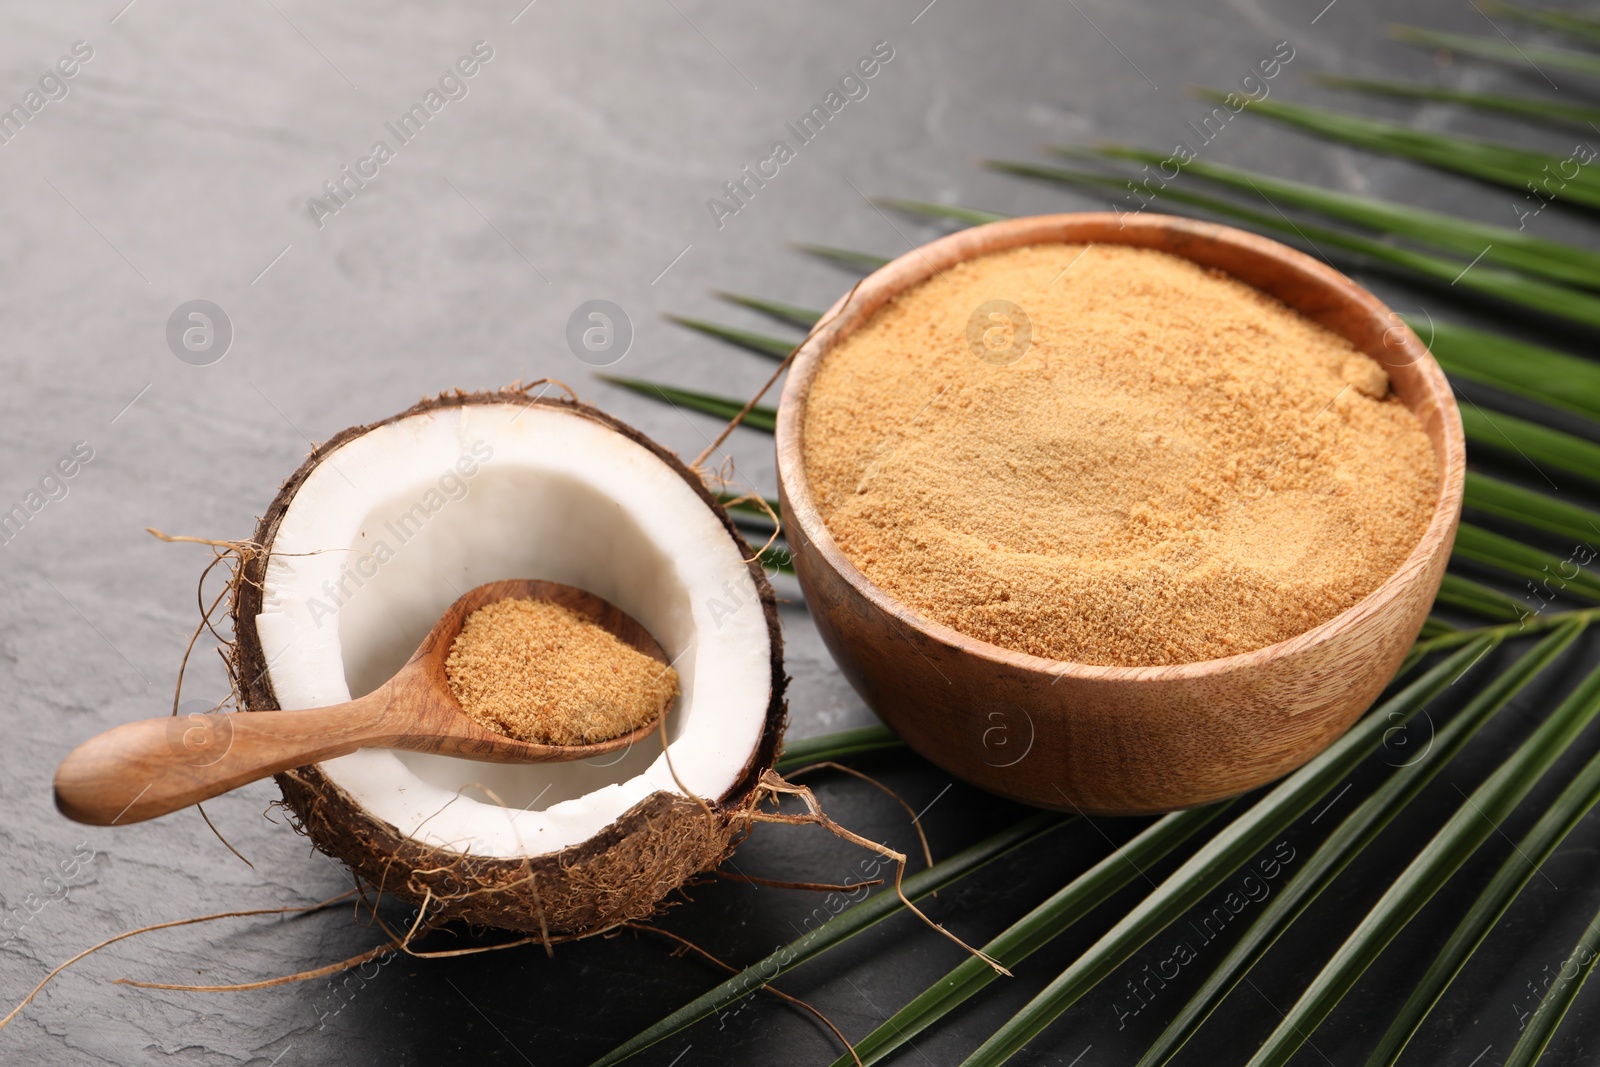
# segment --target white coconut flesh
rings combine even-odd
[[[736,783],[761,741],[772,683],[768,623],[740,549],[705,500],[649,449],[588,418],[552,407],[506,403],[442,407],[382,425],[325,455],[288,504],[272,544],[256,628],[278,705],[295,710],[343,702],[375,689],[401,667],[448,606],[471,587],[501,579],[534,578],[574,585],[611,601],[645,626],[667,652],[680,676],[681,694],[669,715],[670,768],[659,743],[640,744],[625,753],[565,764],[508,765],[370,748],[320,764],[323,775],[368,813],[425,845],[502,859],[542,855],[588,840],[657,790],[682,793],[672,773],[695,795],[716,800]]]

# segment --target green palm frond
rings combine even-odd
[[[1194,159],[1181,167],[1180,172],[1242,193],[1254,200],[1310,211],[1334,220],[1426,245],[1489,265],[1495,265],[1577,286],[1600,288],[1600,255],[1562,242],[1540,238],[1511,227],[1478,223],[1452,215],[1326,189],[1257,172]],[[1090,149],[1055,147],[1050,150],[1062,156],[1128,160],[1160,167],[1170,156],[1123,145],[1109,145]],[[1158,187],[1167,183],[1163,171],[1154,178]]]
[[[1471,470],[1466,473],[1464,501],[1465,507],[1514,521],[1560,536],[1568,537],[1580,542],[1600,540],[1600,512],[1564,501],[1530,489]]]
[[[978,225],[1005,220],[1009,216],[952,205],[942,205],[923,201],[894,198],[872,198],[872,204],[913,215],[944,218],[970,225]]]
[[[1521,618],[1530,609],[1513,598],[1497,590],[1450,572],[1444,576],[1437,599],[1439,604],[1495,622],[1508,622]],[[1421,639],[1440,635],[1423,633]]]
[[[768,358],[780,360],[785,358],[798,342],[726,326],[706,320],[670,314],[664,316],[668,321]]]
[[[1578,561],[1571,557],[1564,559],[1467,522],[1461,522],[1452,557],[1484,564],[1541,584],[1554,581],[1558,584],[1550,592],[1564,591],[1591,601],[1600,601],[1600,578],[1585,570]]]
[[[1299,1049],[1398,932],[1498,827],[1600,710],[1600,669],[1596,669],[1461,805],[1375,905],[1287,1013],[1250,1061],[1248,1067],[1281,1067]],[[1580,630],[1582,626],[1573,622],[1552,637]]]
[[[889,258],[874,254],[812,243],[796,243],[792,246],[797,250],[850,270],[866,273],[877,269],[891,262]]]
[[[1547,637],[1453,717],[1424,753],[1399,767],[1338,826],[1270,902],[1141,1059],[1137,1067],[1151,1067],[1168,1062],[1284,932],[1334,879],[1510,699],[1523,689],[1575,640],[1582,626],[1573,624]]]
[[[1419,639],[1426,639],[1441,636],[1452,633],[1460,632],[1460,628],[1449,622],[1435,615],[1431,615],[1425,619],[1419,634]]]
[[[1289,240],[1301,242],[1325,259],[1328,247],[1349,252],[1372,262],[1404,270],[1449,286],[1470,289],[1494,298],[1600,329],[1600,296],[1533,278],[1518,272],[1480,266],[1466,260],[1448,259],[1391,244],[1383,240],[1293,220],[1268,200],[1272,213],[1252,209],[1236,203],[1168,186],[1160,191],[1162,197],[1217,215],[1238,219],[1258,229],[1277,232]],[[1127,184],[1121,179],[1095,173],[1010,161],[985,161],[986,165],[1010,173],[1073,186],[1120,190]]]
[[[721,290],[713,290],[713,295],[722,300],[754,311],[774,320],[803,329],[809,329],[822,314],[814,310],[772,300]]]
[[[744,406],[744,401],[670,386],[641,379],[608,375],[596,375],[599,379],[681,409],[685,409],[729,420],[737,416]],[[751,428],[771,432],[775,430],[777,413],[773,408],[756,405],[746,416],[743,424]]]
[[[1456,324],[1413,319],[1411,323],[1448,374],[1465,378],[1600,422],[1600,364],[1497,334]]]
[[[1543,153],[1490,142],[1428,131],[1331,110],[1264,99],[1249,105],[1248,112],[1272,119],[1306,133],[1414,161],[1504,186],[1531,198],[1527,183],[1550,181],[1544,196],[1600,208],[1600,178],[1588,164],[1580,163],[1573,157]],[[1207,90],[1203,96],[1219,101],[1223,96]],[[1542,201],[1530,198],[1530,209],[1536,208]]]
[[[1455,104],[1483,111],[1508,115],[1543,123],[1588,130],[1595,123],[1600,123],[1600,108],[1539,98],[1474,92],[1424,84],[1322,75],[1313,77],[1313,81],[1327,87],[1393,98]]]
[[[983,947],[983,951],[1010,969],[1053,940],[1207,824],[1230,805],[1226,802],[1163,817],[1079,876]],[[985,988],[999,975],[979,958],[969,957],[855,1045],[855,1054],[865,1064],[878,1063]],[[847,1054],[836,1060],[832,1067],[848,1067],[856,1059]]]
[[[1518,842],[1441,949],[1368,1060],[1367,1067],[1386,1067],[1396,1062],[1406,1044],[1494,925],[1557,847],[1600,800],[1600,754],[1596,754],[1548,807],[1533,828]]]
[[[1572,12],[1525,6],[1487,0],[1483,7],[1489,12],[1566,34],[1587,42],[1600,43],[1600,17],[1582,12]]]
[[[1600,482],[1600,362],[1423,313],[1405,318],[1464,394],[1459,407],[1473,465],[1466,478],[1463,521],[1436,606],[1385,699],[1333,745],[1217,830],[1212,809],[1169,816],[1146,827],[1122,849],[1146,866],[1194,835],[1205,839],[1195,851],[974,1052],[968,1064],[1003,1063],[1169,924],[1180,918],[1356,767],[1381,739],[1469,669],[1486,676],[1425,752],[1383,778],[1286,883],[1155,1040],[1140,1067],[1168,1062],[1277,942],[1295,936],[1297,920],[1375,838],[1512,698],[1532,684],[1600,615],[1600,607],[1555,611],[1555,593],[1600,604],[1600,578],[1587,567],[1600,536],[1600,510],[1565,498],[1575,477],[1590,497]],[[1600,254],[1523,230],[1295,182],[1206,159],[1143,185],[1140,200],[1239,222],[1323,254],[1427,283],[1441,300],[1493,301],[1600,328]],[[1468,798],[1382,894],[1258,1051],[1253,1065],[1285,1063],[1423,904],[1458,873],[1498,822],[1522,802],[1600,709],[1600,670],[1593,670]],[[1600,208],[1600,171],[1574,158],[1265,99],[1248,109],[1309,134],[1505,186],[1528,198],[1518,215],[1532,215],[1552,200]],[[1466,912],[1373,1054],[1372,1065],[1392,1062],[1536,868],[1600,799],[1600,754],[1575,777],[1550,787],[1560,792]],[[1115,852],[1079,875],[985,946],[988,953],[1013,965],[1061,936],[1127,880]],[[988,988],[995,975],[977,960],[966,960],[861,1039],[855,1052],[868,1064],[885,1060]],[[1357,79],[1324,79],[1340,88],[1455,104],[1539,121],[1600,124],[1600,107]],[[1571,981],[1552,986],[1508,1062],[1531,1063],[1548,1043],[1600,950],[1600,915],[1575,947]],[[1600,74],[1600,56],[1401,28],[1402,39],[1493,59],[1517,58]],[[774,975],[770,957],[639,1035],[603,1062],[610,1063],[752,991],[752,974]],[[1150,207],[1130,197],[1129,175],[996,160],[993,169],[1122,198],[1128,210]],[[881,727],[852,736],[795,743],[781,766],[876,752],[900,743]],[[965,227],[1007,217],[967,206],[903,198],[877,198],[875,207]],[[742,401],[628,379],[621,384],[682,408],[730,418]],[[1494,4],[1492,10],[1581,39],[1600,40],[1600,18]],[[1144,165],[1142,184],[1168,156],[1125,145],[1051,151],[1108,165]],[[718,297],[789,326],[809,329],[819,312],[758,297],[719,292]],[[772,357],[792,341],[690,319],[683,325]],[[888,262],[876,253],[801,244],[798,249],[858,273]],[[1499,643],[1541,638],[1512,662],[1476,667]],[[825,948],[841,945],[857,931],[847,924],[826,935]],[[771,431],[776,413],[761,407],[750,425]],[[1566,558],[1545,549],[1555,538],[1575,545]],[[1196,192],[1201,181],[1221,195]]]
[[[651,1045],[756,992],[776,978],[826,952],[864,930],[906,910],[893,888],[886,888],[841,911],[749,968],[745,969],[616,1048],[596,1062],[592,1067],[605,1067],[622,1062]],[[905,896],[914,902],[949,886],[982,867],[1063,827],[1075,817],[1042,811],[1025,818],[1005,830],[919,873],[906,877],[902,886]]]
[[[1600,76],[1600,57],[1585,52],[1515,43],[1508,40],[1438,31],[1407,25],[1396,25],[1391,28],[1391,35],[1396,41],[1432,49],[1444,49],[1461,54],[1516,64],[1529,64],[1567,70],[1591,76]]]
[[[1523,419],[1502,413],[1486,411],[1468,398],[1460,408],[1464,432],[1469,443],[1503,451],[1528,463],[1550,483],[1542,468],[1548,467],[1556,472],[1576,475],[1592,482],[1600,482],[1600,444]]]
[[[1541,1057],[1600,956],[1600,914],[1596,914],[1585,929],[1528,1023],[1503,1067],[1532,1067]],[[1566,973],[1569,967],[1574,971],[1570,976]]]
[[[1499,642],[1494,636],[1483,636],[1472,641],[1365,716],[1344,735],[1220,831],[988,1039],[965,1061],[963,1067],[994,1067],[1012,1057],[1062,1013],[1158,933],[1171,924],[1282,834],[1284,830],[1360,764],[1379,744],[1386,733],[1405,723]]]

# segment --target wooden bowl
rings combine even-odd
[[[1427,349],[1379,300],[1341,273],[1283,244],[1232,228],[1168,216],[1083,213],[1020,218],[964,230],[932,242],[883,266],[837,303],[797,355],[782,395],[777,424],[777,458],[783,519],[806,601],[832,655],[867,704],[921,754],[967,783],[1041,807],[1105,814],[1149,813],[1202,804],[1249,790],[1297,768],[1339,736],[1382,691],[1417,636],[1437,593],[1455,537],[1463,494],[1464,446],[1458,409],[1445,377]],[[1218,269],[1271,295],[1346,339],[1386,367],[1398,396],[1416,414],[1435,448],[1438,500],[1422,539],[1394,574],[1345,612],[1293,638],[1247,653],[1177,666],[1119,667],[1056,661],[981,642],[917,613],[868,580],[838,548],[814,504],[802,458],[808,392],[827,353],[893,297],[962,260],[1013,247],[1053,242],[1119,244],[1157,249]]]

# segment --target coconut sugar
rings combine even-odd
[[[486,727],[520,740],[544,744],[577,745],[599,742],[627,734],[663,715],[680,691],[675,669],[632,647],[585,616],[552,602],[509,598],[488,604],[469,614],[445,662],[450,686],[467,715]]]
[[[999,252],[964,262],[898,296],[825,358],[809,391],[803,431],[804,466],[817,506],[840,550],[874,583],[927,618],[994,645],[1059,660],[1122,666],[1180,664],[1251,651],[1300,634],[1346,610],[1395,572],[1419,541],[1436,505],[1434,449],[1414,415],[1392,394],[1384,367],[1320,325],[1243,282],[1165,253],[1123,246],[1038,245]],[[1024,309],[1032,342],[1015,362],[1022,331],[985,317],[969,342],[969,319],[980,305],[999,299]]]

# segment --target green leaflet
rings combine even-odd
[[[1418,636],[1418,640],[1441,636],[1448,633],[1460,632],[1460,628],[1437,616],[1430,615],[1423,623]]]
[[[788,304],[747,295],[720,290],[713,290],[713,295],[722,300],[757,312],[775,320],[804,329],[809,329],[821,316],[821,312]]]
[[[1549,989],[1503,1067],[1531,1067],[1539,1060],[1600,956],[1600,914],[1596,914],[1581,936],[1558,975],[1558,981]]]
[[[890,258],[866,253],[824,245],[805,243],[794,243],[793,247],[798,250],[851,270],[866,273],[873,271],[890,262]]]
[[[1506,114],[1541,122],[1576,126],[1588,131],[1591,123],[1600,124],[1600,108],[1564,103],[1543,98],[1478,93],[1431,85],[1368,79],[1327,76],[1314,76],[1313,81],[1331,88],[1343,89],[1390,97],[1456,104],[1481,110]]]
[[[1577,638],[1584,625],[1570,623],[1527,652],[1509,669],[1494,679],[1432,738],[1428,748],[1402,764],[1337,827],[1270,902],[1141,1059],[1137,1067],[1156,1067],[1169,1061],[1288,928],[1384,828],[1475,735],[1477,731]]]
[[[674,406],[712,415],[727,420],[734,418],[744,406],[745,401],[687,390],[634,378],[606,375],[595,375],[601,380]],[[752,429],[775,432],[777,414],[775,409],[758,405],[751,409],[742,425]]]
[[[952,205],[942,205],[924,201],[895,198],[873,198],[872,202],[876,205],[912,215],[945,219],[969,225],[979,225],[1006,220],[1009,216]]]
[[[1390,154],[1509,187],[1528,198],[1528,211],[1533,211],[1552,197],[1592,207],[1600,206],[1600,175],[1574,155],[1551,155],[1493,143],[1422,130],[1326,109],[1266,100],[1250,104],[1248,110],[1306,132],[1374,151]],[[1529,182],[1542,190],[1535,200]]]
[[[1272,215],[1226,201],[1167,186],[1159,191],[1160,197],[1297,238],[1326,259],[1323,246],[1341,249],[1430,278],[1587,325],[1600,327],[1600,296],[1512,272],[1444,258],[1396,246],[1381,240],[1292,220],[1268,200]],[[1072,185],[1102,188],[1120,188],[1124,184],[1120,179],[1067,169],[1007,161],[986,161],[986,165],[1002,171]]]
[[[1473,640],[1359,721],[1333,744],[1279,784],[1217,834],[1005,1024],[965,1061],[965,1067],[992,1067],[1007,1060],[1149,940],[1190,909],[1302,815],[1371,753],[1388,731],[1407,720],[1498,642],[1498,635],[1484,635]]]
[[[1367,1067],[1393,1064],[1443,993],[1541,865],[1600,799],[1600,754],[1595,756],[1548,807],[1535,825],[1515,847],[1446,942],[1397,1015],[1367,1063]]]
[[[1112,852],[984,946],[982,950],[1011,969],[1067,929],[1226,809],[1231,801],[1167,815]],[[980,959],[968,958],[856,1044],[855,1051],[865,1065],[879,1062],[980,991],[999,976]],[[832,1067],[848,1067],[856,1061],[847,1053],[835,1061]]]
[[[1489,0],[1482,5],[1490,12],[1564,33],[1588,42],[1600,42],[1600,21],[1594,16],[1579,12],[1570,12],[1521,6]]]
[[[1406,322],[1429,344],[1429,348],[1447,373],[1479,382],[1599,421],[1600,417],[1600,363],[1520,341],[1499,334],[1463,326],[1410,316]]]
[[[624,1061],[645,1048],[755,992],[775,978],[846,941],[850,937],[905,909],[892,888],[886,888],[829,918],[799,938],[682,1007],[596,1061],[593,1067],[606,1067]],[[914,901],[954,883],[992,861],[1064,826],[1072,817],[1042,811],[922,872],[906,877],[902,887],[906,896]]]
[[[1520,602],[1494,589],[1447,571],[1444,576],[1437,599],[1437,603],[1476,615],[1493,621],[1502,622],[1514,621],[1531,610]],[[1420,637],[1425,638],[1438,635],[1425,632]]]
[[[875,198],[874,202],[908,215],[946,220],[971,225],[1003,220],[1014,217],[953,205],[944,205],[926,201],[894,198]]]
[[[1465,507],[1489,513],[1558,535],[1589,542],[1600,540],[1600,513],[1469,469],[1466,474],[1464,501]]]
[[[1600,671],[1591,672],[1530,737],[1471,794],[1378,901],[1292,1007],[1249,1062],[1249,1067],[1281,1067],[1299,1049],[1378,955],[1421,908],[1496,829],[1600,710]]]
[[[1595,559],[1595,550],[1580,544],[1564,559],[1464,521],[1459,527],[1452,556],[1488,565],[1536,582],[1543,591],[1537,594],[1543,599],[1546,592],[1552,596],[1563,591],[1592,601],[1600,601],[1600,580],[1584,567]]]
[[[1600,288],[1600,255],[1562,242],[1540,238],[1510,227],[1479,223],[1457,216],[1328,189],[1201,160],[1191,160],[1169,179],[1165,167],[1147,179],[1157,190],[1182,175],[1190,175],[1266,201],[1315,212],[1341,222],[1382,232],[1386,236],[1412,240],[1489,265],[1496,265],[1574,285]],[[1162,153],[1121,145],[1107,145],[1089,149],[1053,147],[1049,150],[1069,158],[1086,157],[1128,160],[1160,167],[1171,158]]]
[[[796,346],[796,342],[726,326],[706,320],[669,314],[664,316],[668,321],[763,356],[780,360],[786,358],[791,350]]]
[[[1462,398],[1460,409],[1464,433],[1469,443],[1484,445],[1526,460],[1544,480],[1554,482],[1543,468],[1548,466],[1555,472],[1573,474],[1593,482],[1600,482],[1600,445],[1541,425],[1498,412],[1490,412],[1468,399]]]
[[[1435,49],[1445,49],[1467,55],[1519,64],[1543,65],[1593,76],[1600,76],[1600,57],[1584,52],[1513,43],[1507,40],[1451,33],[1404,25],[1391,27],[1391,35],[1400,42]]]

